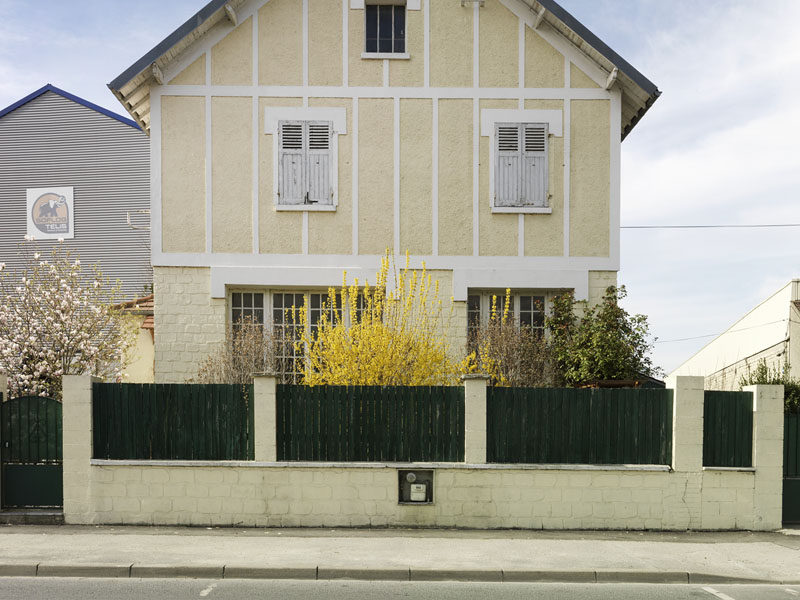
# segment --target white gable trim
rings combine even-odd
[[[593,81],[604,90],[608,79],[609,73],[592,59],[576,47],[559,32],[544,22],[537,28],[533,28],[537,19],[537,14],[531,10],[529,6],[521,0],[498,0],[537,34],[577,66]]]
[[[494,136],[494,129],[495,123],[502,122],[535,123],[547,123],[549,133],[556,137],[562,137],[563,133],[563,110],[536,110],[502,109],[481,109],[481,136],[486,137],[490,137]]]
[[[407,10],[421,10],[421,0],[407,0],[405,2]],[[350,0],[350,9],[365,9],[365,0]],[[393,4],[393,2],[386,2],[386,4]],[[380,1],[375,3],[381,3]]]

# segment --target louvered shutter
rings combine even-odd
[[[520,132],[521,128],[519,124],[499,123],[496,127],[496,132],[495,205],[501,207],[516,206],[520,204],[521,155]]]
[[[307,124],[308,128],[308,148],[307,163],[308,199],[310,203],[327,204],[332,204],[332,193],[330,181],[332,128],[330,122],[311,121]]]
[[[523,132],[523,153],[521,187],[522,191],[521,198],[523,206],[546,207],[548,198],[547,177],[547,143],[548,137],[547,124],[526,124],[522,126]]]
[[[305,128],[303,122],[297,121],[282,121],[279,125],[279,145],[278,184],[279,204],[303,204],[305,196],[304,166],[305,158]]]

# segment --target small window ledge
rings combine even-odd
[[[363,59],[383,59],[406,60],[410,60],[410,53],[391,53],[369,52],[362,52],[361,57]]]
[[[754,472],[757,470],[753,467],[708,467],[704,466],[702,471],[717,472]]]
[[[282,213],[283,211],[290,212],[292,211],[299,212],[305,211],[310,212],[336,212],[336,206],[332,205],[304,204],[300,204],[296,205],[275,205],[275,210]]]
[[[498,207],[492,206],[491,211],[492,213],[509,214],[507,213],[530,214],[552,214],[552,207],[525,207],[521,206],[503,207]]]

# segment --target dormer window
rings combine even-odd
[[[367,54],[404,54],[406,50],[406,3],[382,3],[372,2],[365,5],[366,35],[366,46],[365,50]]]

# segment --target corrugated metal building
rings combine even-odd
[[[152,288],[152,270],[150,259],[149,214],[145,213],[149,208],[149,139],[134,122],[52,86],[47,85],[0,112],[0,259],[11,272],[23,265],[18,249],[29,228],[29,190],[45,188],[71,188],[73,230],[63,243],[87,265],[97,264],[111,280],[121,279],[124,299],[145,296]],[[46,251],[58,242],[54,239],[37,242]]]

